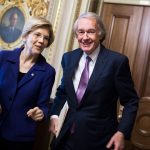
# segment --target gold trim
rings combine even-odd
[[[45,17],[47,15],[48,11],[48,1],[46,0],[26,0],[27,5],[30,11],[30,15],[34,16],[38,16]]]
[[[32,13],[31,15],[34,16],[40,16],[45,17],[46,16],[48,12],[48,8],[46,3],[42,2],[38,4],[34,7],[36,8],[33,8]]]
[[[5,0],[0,0],[0,5],[3,5],[5,2]]]
[[[20,4],[18,0],[17,5],[15,4],[17,3],[12,3],[12,5],[9,4],[4,7],[2,11],[1,9],[0,19],[2,22],[2,18],[6,12],[10,9],[16,8],[23,14],[25,21],[28,17],[28,16],[25,10],[24,9],[24,8],[21,4],[21,2]],[[6,43],[5,40],[4,42],[0,36],[0,46],[1,46],[5,49],[9,49],[13,48],[20,43],[21,43],[21,37],[19,37],[16,41],[11,43]]]

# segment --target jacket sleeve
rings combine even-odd
[[[39,108],[43,110],[45,120],[46,119],[47,119],[49,115],[49,102],[51,93],[55,78],[55,71],[52,67],[50,70],[45,73],[47,73],[44,77],[44,81],[42,83],[41,89],[39,94],[39,98],[37,104]]]
[[[123,133],[124,133],[126,139],[129,139],[131,134],[132,129],[133,127],[137,112],[138,108],[138,103],[139,99],[136,92],[134,88],[134,84],[132,79],[130,70],[128,58],[124,56],[120,64],[116,73],[116,75],[115,82],[117,91],[119,95],[120,104],[124,106],[123,113],[122,112],[122,117],[119,124],[118,129],[120,131]]]
[[[50,115],[59,115],[62,108],[66,101],[66,94],[65,87],[64,76],[64,72],[61,80],[61,83],[57,89],[56,94],[53,105],[52,106],[51,112]],[[61,62],[63,70],[64,70],[65,66],[65,57],[63,54],[62,62]]]

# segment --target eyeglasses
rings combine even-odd
[[[77,30],[76,34],[79,36],[84,36],[86,32],[87,37],[88,36],[92,36],[96,35],[97,31],[98,30],[92,29],[86,31],[82,30]]]
[[[49,36],[42,35],[40,32],[37,32],[33,33],[33,36],[38,39],[42,38],[44,41],[49,41]]]

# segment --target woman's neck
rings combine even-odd
[[[27,73],[36,62],[38,58],[38,56],[30,54],[29,51],[28,51],[25,49],[23,49],[20,55],[20,72]]]
[[[31,53],[29,52],[31,51],[24,48],[21,53],[20,55],[20,59],[25,62],[28,61],[29,62],[30,60],[31,63],[35,63],[37,60],[39,56],[40,55],[34,55]]]

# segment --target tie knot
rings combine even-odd
[[[86,58],[87,63],[88,61],[89,63],[92,59],[88,56]]]

